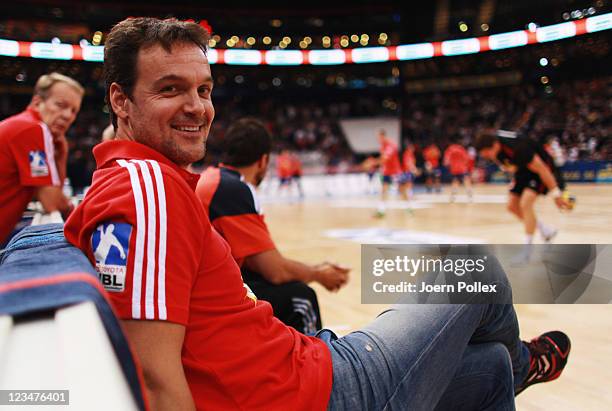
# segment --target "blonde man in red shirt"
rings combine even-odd
[[[84,90],[80,84],[72,78],[56,73],[50,73],[40,77],[35,84],[33,99],[25,111],[0,122],[0,201],[2,212],[0,223],[0,248],[8,239],[30,201],[38,199],[47,213],[59,211],[66,217],[72,208],[70,201],[63,193],[62,188],[66,174],[66,168],[68,156],[68,144],[65,136],[80,110]]]

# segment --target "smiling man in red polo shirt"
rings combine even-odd
[[[194,409],[254,409],[281,410],[291,403],[296,409],[325,408],[331,387],[331,364],[329,351],[322,340],[302,335],[274,318],[270,305],[257,299],[244,284],[228,245],[211,226],[203,208],[194,193],[199,176],[186,171],[187,165],[204,157],[205,143],[215,112],[211,101],[212,77],[205,53],[208,37],[197,24],[142,18],[124,20],[113,29],[105,44],[105,64],[108,95],[116,131],[115,140],[102,143],[94,149],[97,166],[92,185],[84,200],[67,222],[65,232],[68,240],[83,250],[94,264],[124,326],[141,364],[152,409],[171,410]]]
[[[84,91],[80,84],[71,78],[57,73],[40,76],[35,86],[32,101],[25,111],[0,122],[0,200],[2,215],[0,219],[0,249],[6,241],[20,219],[28,204],[34,197],[41,202],[46,212],[60,211],[66,216],[71,208],[71,204],[62,191],[62,184],[66,174],[68,147],[65,135],[79,112]]]

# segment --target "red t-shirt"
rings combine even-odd
[[[0,245],[4,242],[20,219],[28,204],[33,198],[37,186],[61,186],[59,174],[55,163],[53,139],[52,134],[37,112],[29,108],[21,113],[6,119],[0,123],[0,203],[2,210],[0,221]]]
[[[464,174],[468,172],[470,158],[465,148],[458,144],[452,144],[445,150],[444,157],[444,164],[448,166],[452,175]]]
[[[202,173],[196,189],[196,195],[202,203],[214,228],[220,233],[230,246],[233,256],[240,266],[246,257],[276,248],[270,234],[253,188],[243,181],[238,171],[223,166],[220,168],[210,167]]]
[[[425,162],[429,164],[434,169],[439,167],[439,161],[441,154],[439,148],[434,144],[427,146],[423,151],[423,155]]]
[[[413,173],[416,167],[416,161],[413,149],[408,148],[404,152],[402,158],[402,165],[404,172],[406,172]]]
[[[293,173],[293,166],[291,156],[290,154],[279,154],[276,161],[277,175],[280,178],[288,178],[292,177]]]
[[[385,176],[393,176],[401,173],[402,171],[400,165],[398,148],[396,144],[386,138],[384,142],[381,146],[380,152],[382,167],[382,174]]]
[[[84,200],[71,215],[65,226],[65,237],[84,252],[95,266],[120,318],[168,321],[186,326],[182,355],[183,367],[197,408],[209,410],[250,409],[256,410],[325,409],[328,402],[332,383],[331,355],[325,343],[317,338],[304,336],[276,319],[269,304],[256,298],[243,283],[240,271],[230,252],[229,246],[211,226],[204,210],[194,192],[199,177],[178,167],[159,153],[146,146],[130,141],[108,141],[93,148],[97,166],[92,185]]]

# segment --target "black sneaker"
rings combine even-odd
[[[515,390],[515,395],[517,395],[530,386],[534,384],[551,381],[558,378],[566,365],[571,347],[570,339],[567,335],[559,331],[551,331],[533,339],[531,342],[523,342],[528,347],[530,354],[530,366],[528,374],[525,380],[520,387]]]

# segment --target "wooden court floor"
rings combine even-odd
[[[350,283],[337,294],[332,294],[315,284],[320,301],[324,325],[335,330],[339,334],[345,334],[371,321],[385,306],[360,304],[360,239],[333,238],[329,236],[329,230],[373,230],[402,230],[412,235],[411,241],[418,241],[420,237],[435,241],[438,235],[443,239],[475,239],[491,243],[520,243],[524,241],[522,228],[515,219],[505,211],[504,200],[506,191],[504,186],[482,185],[476,187],[475,203],[467,203],[461,198],[454,204],[447,203],[448,194],[444,192],[438,195],[416,194],[414,211],[410,213],[400,209],[389,209],[384,220],[371,217],[378,197],[362,195],[349,198],[317,197],[298,202],[274,201],[274,194],[269,194],[262,200],[267,222],[273,237],[282,253],[289,257],[307,262],[335,261],[353,267]],[[539,410],[612,410],[612,305],[517,305],[516,309],[520,320],[522,338],[527,339],[546,331],[556,329],[564,330],[572,338],[572,351],[568,365],[562,377],[556,381],[531,387],[517,398],[517,409],[534,411]],[[559,213],[549,198],[540,198],[536,209],[543,220],[560,228],[556,243],[587,243],[612,244],[612,185],[572,185],[571,190],[577,197],[577,206],[572,213]]]

